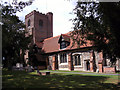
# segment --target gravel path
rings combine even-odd
[[[80,74],[93,75],[120,75],[120,74],[114,74],[110,73],[112,74],[104,73],[90,73],[84,72],[86,73],[82,72],[65,72],[55,71],[51,71],[49,72],[58,73],[63,73],[76,74]]]

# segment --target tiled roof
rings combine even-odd
[[[69,50],[77,49],[78,47],[77,43],[76,42],[72,48],[73,43],[72,45],[73,41],[71,37],[70,37],[69,33],[66,34],[62,34],[58,36],[53,37],[46,39],[43,41],[43,45],[42,49],[44,52],[45,53],[51,53],[60,51]],[[61,35],[66,38],[70,39],[70,45],[64,49],[60,49],[60,44],[58,42]],[[90,42],[91,41],[87,41],[87,44],[85,45],[81,45],[80,48],[88,47],[92,46]]]
[[[69,36],[66,34],[61,34],[58,42],[59,44],[62,39],[62,41],[66,41],[70,42],[70,36]]]
[[[42,49],[44,53],[55,52],[59,50],[60,44],[59,46],[58,41],[60,36],[55,36],[57,37],[52,37],[44,40]]]

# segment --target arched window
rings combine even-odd
[[[40,19],[39,22],[39,26],[42,27],[43,25],[43,20]]]
[[[31,23],[29,18],[28,22],[28,26],[30,26],[30,22]]]
[[[74,55],[74,58],[75,66],[80,65],[81,65],[81,58],[79,54],[78,55]]]
[[[61,55],[60,53],[60,63],[67,63],[67,54],[66,53],[62,53]]]

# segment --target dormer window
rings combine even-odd
[[[30,18],[28,21],[28,26],[29,28],[31,21],[30,23]]]
[[[60,43],[60,49],[63,49],[67,47],[67,42],[63,41]]]
[[[62,33],[58,42],[60,45],[60,49],[64,49],[68,46],[70,45],[70,40],[69,36],[65,36],[65,34],[63,37]]]

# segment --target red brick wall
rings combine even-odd
[[[49,37],[53,37],[53,13],[49,12],[46,14],[48,18],[48,32],[47,36]]]
[[[115,73],[115,67],[103,67],[104,72],[107,73]]]
[[[34,34],[35,40],[35,41],[39,41],[37,42],[44,40],[45,39],[53,36],[53,14],[50,12],[46,14],[38,13],[40,12],[33,10],[35,11],[33,11],[25,16],[25,21],[27,32],[28,30],[29,29],[33,30],[32,29],[32,27],[35,31],[35,36]],[[40,27],[39,24],[39,20],[42,20],[43,22],[43,27]],[[31,23],[30,27],[28,28],[28,24],[27,26],[29,18],[31,22]]]
[[[103,52],[100,52],[99,55],[99,59],[100,59],[98,63],[99,71],[99,73],[103,73]]]
[[[52,64],[52,70],[55,70],[55,55],[53,55]]]
[[[71,58],[71,54],[72,53],[68,54],[68,66],[70,72],[72,69],[72,65]]]
[[[103,67],[102,63],[100,63],[98,64],[99,68],[99,73],[102,73],[103,71]]]

